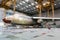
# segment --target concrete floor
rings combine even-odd
[[[15,39],[13,40],[60,40],[60,30],[59,32],[60,28],[53,28],[50,30],[49,30],[46,28],[41,28],[43,29],[39,28],[41,29],[16,29],[8,30],[4,30],[4,32],[2,32],[3,37],[0,36],[1,38],[5,38],[5,40],[7,39],[10,40]],[[15,38],[16,36],[16,39]]]
[[[8,29],[3,28],[3,22],[2,25],[0,23],[0,40],[60,40],[60,28],[53,28],[50,30],[46,28],[42,28],[34,29],[13,29],[13,27],[9,27]]]

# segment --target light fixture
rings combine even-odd
[[[32,8],[37,9],[35,7]]]
[[[29,6],[31,6],[30,4]]]
[[[38,4],[36,1],[35,4]]]
[[[16,6],[21,6],[19,4]]]
[[[29,7],[27,6],[26,6],[27,8]]]
[[[39,8],[38,4],[36,7],[37,8]]]
[[[56,5],[55,3],[54,5]]]
[[[14,6],[17,7],[19,6]]]
[[[17,7],[21,5],[18,4],[18,5],[14,7]]]
[[[26,11],[28,11],[27,9]]]
[[[22,1],[22,3],[25,3],[25,1]]]
[[[46,3],[43,3],[43,7],[47,8],[51,6],[49,5],[52,3],[48,2],[44,2]]]
[[[31,3],[31,5],[36,5],[33,3]]]
[[[22,5],[22,3],[18,3],[21,5]]]
[[[46,5],[44,2],[43,5]]]
[[[27,2],[29,2],[29,0],[24,0]]]

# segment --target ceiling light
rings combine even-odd
[[[25,3],[23,0],[22,3]]]
[[[30,0],[25,0],[27,2]]]
[[[39,8],[38,4],[36,7],[37,8]]]
[[[54,5],[56,5],[55,3]]]
[[[33,3],[31,3],[31,5],[36,5]]]
[[[31,6],[30,4],[29,6]]]
[[[46,3],[43,3],[43,5],[46,5]]]
[[[16,5],[15,7],[17,7]]]
[[[28,11],[27,9],[26,11]]]
[[[19,4],[22,5],[22,3]]]
[[[25,9],[26,9],[26,7],[22,7]]]
[[[38,4],[36,1],[35,4]]]
[[[26,6],[27,8],[29,7],[27,6]]]
[[[20,6],[19,3],[16,7]]]
[[[34,7],[33,7],[34,9],[36,8]]]

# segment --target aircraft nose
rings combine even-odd
[[[11,20],[7,20],[5,17],[3,20],[3,22],[7,23],[11,23]]]

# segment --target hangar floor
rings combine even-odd
[[[13,29],[13,27],[9,27],[8,29],[2,27],[2,25],[0,25],[0,40],[60,40],[60,28],[53,28],[50,30],[49,30],[46,28],[33,29]]]

